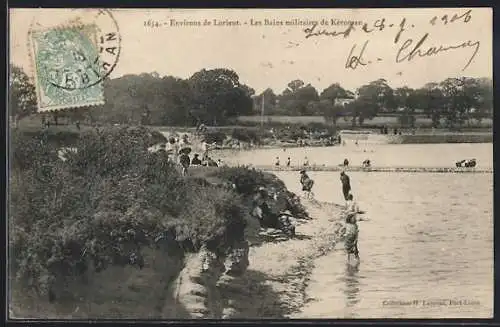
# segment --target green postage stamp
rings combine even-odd
[[[84,26],[57,28],[41,31],[31,31],[32,55],[34,62],[35,82],[37,90],[37,99],[39,110],[42,111],[76,107],[98,105],[104,103],[103,87],[102,83],[104,72],[100,63],[96,32],[95,26],[88,25]]]
[[[118,26],[114,18],[109,10],[100,9],[88,11],[80,11],[78,16],[70,23],[55,26],[39,25],[41,28],[29,30],[29,40],[39,111],[48,111],[68,108],[83,107],[104,104],[103,82],[114,69],[119,59],[121,47],[121,40]]]

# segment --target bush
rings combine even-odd
[[[232,130],[232,138],[243,142],[250,142],[259,143],[260,139],[256,132],[253,130],[242,128],[236,128]]]
[[[211,144],[211,143],[215,143],[219,145],[221,145],[226,138],[226,134],[224,132],[220,131],[208,131],[204,133],[203,137],[203,141],[204,141]]]
[[[276,200],[271,200],[268,204],[273,214],[277,215],[285,211],[289,211],[293,216],[303,218],[308,217],[308,213],[301,203],[298,197],[292,192],[288,191],[284,183],[278,178],[275,175],[251,168],[241,166],[239,167],[224,167],[212,173],[216,178],[227,181],[235,185],[236,191],[244,197],[249,203],[253,203],[253,197],[260,187],[264,187],[269,191],[271,195],[276,195]]]
[[[285,184],[274,175],[257,170],[254,168],[250,168],[243,166],[238,167],[223,167],[215,172],[214,175],[218,178],[229,181],[234,184],[238,193],[244,195],[252,195],[262,186],[268,188],[285,189]]]
[[[140,249],[157,245],[158,240],[172,238],[179,248],[196,251],[203,245],[224,252],[243,237],[247,218],[247,211],[240,198],[233,190],[201,183],[194,185],[182,177],[175,166],[167,161],[165,155],[147,152],[147,147],[153,142],[152,133],[142,127],[136,128],[125,127],[90,131],[81,135],[76,143],[77,153],[68,153],[66,162],[57,158],[57,147],[35,138],[16,135],[13,139],[14,148],[10,181],[10,194],[9,241],[11,257],[11,274],[19,285],[46,295],[55,284],[64,284],[66,279],[73,279],[85,274],[91,261],[96,270],[101,270],[110,265],[121,265],[130,264],[140,267],[144,265]]]
[[[298,127],[294,125],[289,128],[285,128],[279,129],[276,132],[276,136],[278,139],[285,140],[294,141],[294,142],[301,138],[304,138],[306,135],[304,131],[306,129],[303,127]]]

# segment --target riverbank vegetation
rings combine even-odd
[[[177,166],[168,161],[164,152],[149,152],[148,147],[158,142],[159,136],[146,128],[125,126],[90,130],[80,133],[73,145],[75,150],[66,150],[61,160],[58,139],[51,141],[52,135],[47,129],[35,136],[14,130],[11,137],[11,154],[9,214],[9,247],[11,288],[25,294],[33,294],[43,302],[72,301],[71,292],[65,285],[82,284],[92,271],[101,272],[111,267],[133,266],[139,269],[151,264],[144,253],[166,244],[165,256],[172,255],[182,258],[186,253],[197,252],[204,248],[224,256],[238,243],[248,239],[258,242],[259,221],[250,215],[254,204],[251,199],[262,185],[282,195],[276,203],[277,213],[287,210],[296,213],[306,213],[298,200],[274,175],[243,167],[214,169],[202,168],[184,179]]]

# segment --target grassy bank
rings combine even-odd
[[[58,143],[50,141],[53,134],[47,130],[36,133],[17,130],[12,134],[9,215],[10,298],[12,314],[18,317],[47,318],[93,317],[110,318],[164,318],[165,303],[169,303],[169,312],[176,317],[189,317],[184,307],[173,300],[170,285],[182,269],[187,255],[206,249],[214,253],[223,261],[245,240],[257,245],[263,243],[258,234],[262,224],[250,214],[254,206],[253,197],[261,185],[280,195],[271,204],[271,210],[276,213],[286,211],[306,214],[304,209],[275,175],[244,167],[191,169],[189,177],[182,177],[178,167],[168,162],[163,152],[151,153],[146,149],[157,141],[155,133],[143,127],[111,127],[81,131],[73,142],[77,151],[66,153],[66,162],[57,157]]]
[[[292,125],[297,124],[305,125],[310,124],[326,124],[325,119],[321,116],[278,116],[268,115],[263,117],[263,121],[265,125],[282,124],[288,124]],[[377,128],[385,125],[389,128],[400,128],[401,126],[397,116],[393,115],[381,115],[364,121],[363,128]],[[463,128],[491,128],[493,125],[493,120],[490,118],[484,118],[481,122],[471,121],[470,125],[464,125]],[[257,125],[261,123],[261,116],[257,115],[253,116],[239,116],[236,121],[242,124]],[[432,128],[432,120],[423,115],[416,115],[415,127],[420,128]],[[347,117],[338,119],[337,124],[338,128],[352,128],[351,117]],[[443,119],[441,123],[445,123]]]
[[[424,144],[447,143],[493,143],[493,133],[437,133],[435,134],[402,135],[392,136],[388,136],[388,143],[397,144]]]
[[[303,140],[307,146],[329,146],[333,143],[330,137],[335,138],[338,131],[344,129],[348,130],[353,129],[350,125],[342,126],[341,122],[336,129],[318,120],[323,117],[311,116],[309,120],[302,120],[303,117],[269,116],[281,118],[267,124],[262,129],[257,122],[246,122],[247,126],[225,126],[209,127],[202,137],[209,143],[217,143],[220,148],[239,148],[236,142],[242,142],[243,148],[248,148],[248,144],[252,143],[257,146],[274,147],[297,147],[299,139]],[[388,135],[384,135],[383,142],[399,144],[426,143],[490,143],[493,139],[491,125],[489,128],[487,121],[483,121],[484,124],[469,126],[465,126],[458,131],[450,131],[446,129],[433,129],[425,127],[420,127],[413,131],[402,129],[403,135],[393,135],[391,128]],[[58,125],[45,129],[44,134],[48,141],[58,146],[73,146],[78,139],[80,134],[98,129],[120,128],[112,125],[96,127],[85,125],[81,125],[79,130],[75,125]],[[195,133],[196,129],[192,127],[145,126],[153,138],[153,143],[163,143],[167,141],[162,133],[177,133],[180,138],[182,133]],[[20,121],[17,130],[26,135],[34,137],[42,132],[42,126],[33,115]],[[379,134],[380,132],[375,118],[374,125],[367,124],[363,127],[356,126],[355,130]],[[358,138],[358,136],[344,135],[345,140]],[[293,124],[287,124],[285,118]]]

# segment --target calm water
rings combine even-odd
[[[348,269],[342,243],[331,253],[317,261],[307,293],[314,300],[305,307],[302,318],[374,318],[491,317],[493,309],[493,174],[378,173],[350,172],[351,184],[359,205],[370,221],[360,222],[359,244],[361,263],[358,269]],[[336,165],[346,157],[356,166],[368,156],[376,166],[411,166],[446,167],[463,158],[477,158],[480,167],[493,167],[493,144],[374,145],[365,145],[324,148],[300,148],[283,150],[260,150],[249,152],[225,154],[225,161],[243,164],[270,164],[279,155],[283,164],[289,155],[293,160],[302,160],[306,154],[311,163]],[[336,203],[343,203],[338,172],[308,172],[315,181],[314,191],[317,200]],[[298,172],[277,172],[292,191],[300,193]]]
[[[350,173],[353,191],[370,221],[360,222],[359,248],[362,261],[358,270],[347,269],[343,248],[341,244],[330,254],[318,260],[308,292],[309,296],[316,299],[305,308],[303,317],[368,318],[382,317],[405,318],[454,317],[488,317],[492,315],[493,301],[493,174],[419,174],[393,173]],[[315,180],[316,199],[342,204],[342,196],[337,173],[321,172],[310,172],[311,177]],[[296,173],[283,172],[278,174],[295,191],[299,191]],[[471,303],[450,305],[449,300],[465,300]],[[446,303],[423,303],[443,299]],[[420,302],[410,304],[404,303],[415,300]]]
[[[352,165],[359,166],[366,159],[370,159],[373,166],[385,167],[392,166],[402,167],[406,166],[417,167],[454,167],[456,161],[463,159],[477,158],[478,166],[491,168],[493,164],[493,143],[459,144],[408,144],[404,145],[392,144],[366,144],[361,141],[358,146],[349,143],[345,146],[301,148],[275,149],[261,149],[253,151],[222,151],[217,153],[216,157],[222,157],[225,161],[238,164],[274,165],[276,156],[280,158],[281,165],[285,165],[287,157],[291,158],[291,165],[302,165],[306,155],[311,164],[335,166],[343,162],[344,158],[348,158]]]

